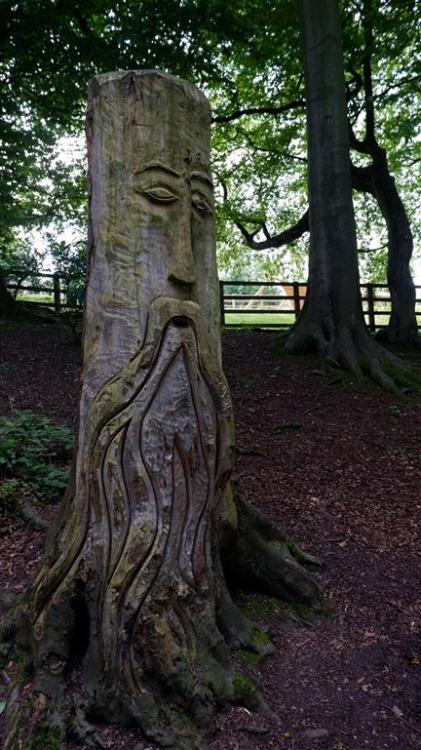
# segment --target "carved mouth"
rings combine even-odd
[[[191,320],[186,316],[180,316],[182,315],[173,317],[171,322],[177,327],[182,328],[188,327],[191,323]]]
[[[164,329],[170,324],[174,331],[175,329],[179,331],[179,336],[183,336],[188,335],[189,331],[200,329],[200,308],[198,304],[192,301],[188,301],[178,300],[172,297],[160,296],[153,300],[148,318],[148,328],[145,341],[145,346],[150,346],[154,349],[161,337]]]

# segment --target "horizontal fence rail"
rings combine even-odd
[[[220,280],[220,308],[222,325],[226,327],[250,326],[266,328],[277,328],[288,327],[294,323],[303,307],[307,291],[307,284],[300,282],[269,282],[232,280],[228,281]],[[364,283],[360,285],[363,309],[365,320],[371,331],[387,327],[391,311],[391,301],[387,284]],[[421,285],[416,288],[416,304],[417,328],[421,329]]]
[[[51,273],[17,269],[9,269],[1,271],[6,281],[6,287],[11,293],[15,299],[25,302],[26,304],[53,309],[57,313],[67,310],[82,310],[85,281],[85,277],[79,274]]]
[[[221,280],[219,284],[221,321],[224,327],[249,326],[267,328],[285,328],[294,323],[303,307],[307,292],[307,283],[292,281],[265,281]],[[7,287],[14,297],[29,304],[49,308],[58,313],[68,310],[82,311],[85,280],[83,274],[43,273],[34,271],[8,269],[3,271]],[[366,322],[371,331],[387,327],[391,310],[391,301],[387,284],[364,283],[360,285],[363,309]],[[416,288],[416,304],[417,326],[421,330],[421,285]]]

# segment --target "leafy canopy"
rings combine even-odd
[[[266,230],[272,237],[299,219],[306,207],[306,161],[303,78],[299,40],[299,20],[296,0],[285,0],[281,7],[258,0],[240,0],[234,4],[221,0],[129,0],[78,2],[71,0],[21,0],[0,4],[0,98],[3,124],[0,151],[0,243],[6,253],[16,239],[16,227],[60,227],[67,221],[83,227],[86,221],[86,185],[83,159],[63,160],[58,152],[63,136],[78,135],[82,132],[87,84],[92,75],[109,70],[158,67],[194,81],[210,96],[214,115],[213,137],[214,169],[218,183],[218,234],[221,267],[229,273],[266,273],[269,277],[286,272],[286,264],[302,276],[306,245],[305,239],[288,248],[259,255],[244,248],[236,223],[242,222],[262,240]],[[392,169],[411,217],[415,210],[415,115],[414,92],[417,86],[416,55],[416,3],[409,0],[355,0],[351,3],[342,2],[346,73],[349,86],[349,114],[357,135],[364,129],[364,105],[361,81],[365,55],[364,20],[369,16],[375,42],[369,51],[371,58],[377,139],[386,148]],[[373,199],[365,197],[357,200],[357,221],[362,248],[385,244],[385,226]],[[378,278],[384,271],[382,252],[362,255],[366,273]],[[355,163],[366,163],[360,155]]]

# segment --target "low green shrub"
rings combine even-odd
[[[16,410],[11,417],[0,417],[0,507],[7,509],[13,505],[13,497],[18,493],[30,495],[42,502],[52,501],[61,495],[67,483],[74,440],[72,432],[66,427],[54,425],[47,416],[34,413],[29,410]]]

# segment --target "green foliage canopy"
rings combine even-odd
[[[245,247],[236,224],[241,223],[260,240],[275,235],[298,220],[306,208],[306,161],[303,76],[299,43],[298,9],[295,0],[285,0],[281,9],[260,0],[241,0],[233,4],[218,0],[144,0],[140,3],[129,0],[94,0],[88,4],[66,0],[19,0],[0,4],[0,96],[2,111],[2,136],[0,150],[0,221],[2,246],[16,238],[16,227],[46,226],[69,221],[84,225],[86,189],[83,160],[63,161],[59,155],[60,138],[81,133],[88,80],[96,73],[117,69],[159,67],[196,82],[210,97],[214,113],[214,168],[218,186],[218,234],[221,268],[230,274],[266,274],[270,279],[292,267],[298,277],[304,274],[305,238],[287,248],[259,255]],[[364,20],[369,15],[375,41],[370,50],[378,141],[388,150],[389,160],[411,217],[415,210],[415,159],[416,113],[413,96],[417,85],[416,56],[416,1],[355,0],[342,4],[350,119],[358,136],[364,127],[364,101],[361,83],[365,57]],[[356,205],[361,249],[372,246],[376,235],[385,246],[385,227],[373,198],[358,196]],[[384,247],[379,252],[362,254],[365,273],[379,279],[384,273]],[[356,164],[366,163],[365,157],[357,156]]]

